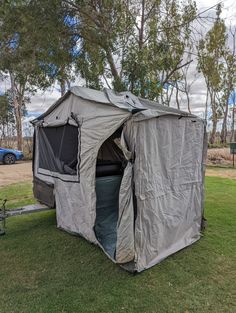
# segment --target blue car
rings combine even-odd
[[[23,153],[20,151],[13,149],[1,148],[0,146],[0,162],[4,163],[5,164],[13,164],[17,161],[15,160],[21,160],[23,157]]]

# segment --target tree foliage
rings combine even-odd
[[[212,28],[208,32],[205,37],[199,41],[198,50],[198,61],[199,70],[202,72],[205,79],[210,100],[210,104],[212,113],[212,122],[213,126],[209,142],[214,143],[217,129],[217,124],[219,119],[222,119],[221,141],[222,143],[226,142],[227,130],[227,124],[229,101],[231,95],[235,87],[236,59],[235,52],[229,47],[228,36],[228,31],[226,27],[225,22],[221,17],[221,5],[219,4],[217,8],[216,16],[217,16],[216,20]]]
[[[19,0],[17,1],[2,1],[0,8],[0,71],[9,75],[11,86],[9,92],[13,104],[19,141],[18,148],[22,147],[22,127],[21,123],[25,101],[39,88],[45,89],[56,81],[60,82],[62,95],[69,81],[77,76],[81,77],[86,87],[102,89],[105,85],[118,91],[129,90],[138,96],[155,100],[159,99],[162,104],[169,105],[174,89],[179,90],[180,82],[186,82],[184,91],[187,96],[189,112],[190,106],[189,90],[187,84],[187,73],[189,65],[192,61],[190,52],[194,44],[193,39],[193,22],[199,18],[195,2],[191,0],[184,1],[176,0],[43,0]],[[222,129],[222,139],[227,131],[225,122],[228,112],[227,100],[234,86],[235,58],[227,47],[227,30],[224,22],[220,16],[221,12],[220,4],[217,9],[217,16],[213,26],[202,40],[198,43],[198,69],[204,75],[211,103],[213,125],[212,140],[213,142],[219,117],[224,116],[224,125]],[[178,93],[176,99],[178,105]]]
[[[103,85],[104,80],[112,85],[113,88],[118,91],[126,89],[139,96],[155,99],[159,96],[164,85],[176,79],[178,70],[183,66],[184,53],[189,43],[191,30],[190,25],[196,16],[196,8],[195,3],[190,0],[184,4],[177,0],[155,0],[129,1],[119,0],[114,2],[110,0],[102,1],[98,0],[84,1],[78,1],[64,0],[70,12],[78,17],[78,26],[77,31],[81,38],[81,53],[77,60],[77,67],[89,85],[93,85],[99,87]]]
[[[14,133],[14,128],[15,120],[14,115],[13,108],[10,103],[8,98],[7,94],[2,94],[4,95],[0,95],[0,144],[3,140],[7,141]]]
[[[205,37],[199,41],[198,48],[198,66],[204,77],[210,98],[210,102],[212,113],[212,122],[213,126],[210,139],[210,143],[214,143],[217,128],[217,124],[218,120],[222,115],[222,109],[221,105],[222,97],[222,90],[224,67],[223,58],[225,54],[226,41],[227,37],[226,28],[224,21],[220,18],[221,10],[221,5],[218,5],[217,10],[217,17],[212,28],[208,31]]]
[[[72,28],[65,21],[65,12],[61,1],[57,0],[48,1],[44,0],[40,1],[35,0],[25,1],[5,1],[1,4],[0,11],[0,71],[9,75],[11,88],[9,92],[13,102],[16,124],[18,143],[18,149],[22,149],[22,117],[25,100],[39,88],[44,89],[51,85],[55,79],[64,80],[70,75],[70,71],[73,55],[71,51],[75,44],[76,38],[71,34]]]

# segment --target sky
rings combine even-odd
[[[44,111],[57,100],[60,96],[60,92],[58,86],[55,85],[43,92],[39,90],[31,99],[31,103],[27,106],[28,114],[27,121],[37,116]],[[199,115],[203,117],[204,115],[204,110],[206,95],[206,88],[203,77],[197,73],[196,67],[196,63],[192,62],[190,69],[190,78],[192,81],[196,75],[197,77],[192,85],[191,92],[191,97],[190,97],[192,112]],[[236,25],[236,0],[223,0],[222,3],[223,4],[222,17],[225,17],[227,25]],[[220,1],[212,0],[198,0],[196,1],[198,9],[200,12],[217,4]],[[0,83],[0,92],[4,92],[9,86],[9,81],[10,80],[6,79]],[[187,106],[184,97],[181,102],[181,109],[186,110]],[[79,81],[75,81],[72,85],[78,85]],[[208,27],[206,23],[205,32],[209,26]],[[175,105],[173,102],[173,106]]]

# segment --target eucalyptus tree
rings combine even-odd
[[[227,123],[229,110],[229,103],[231,99],[232,98],[234,103],[234,96],[231,95],[235,93],[234,92],[236,84],[236,57],[234,49],[232,50],[228,47],[227,46],[224,56],[224,65],[222,81],[222,111],[223,115],[222,120],[222,125],[221,134],[220,132],[221,143],[226,143],[227,139],[227,133],[228,131],[227,127]],[[234,120],[234,107],[232,112],[233,118]]]
[[[183,76],[182,69],[188,66],[191,60],[185,61],[185,52],[191,46],[191,29],[193,21],[198,17],[195,2],[191,0],[183,2],[178,0],[51,0],[21,0],[17,1],[3,1],[0,10],[0,70],[9,74],[11,85],[11,93],[14,105],[16,119],[18,139],[18,148],[22,149],[22,114],[26,97],[35,92],[39,88],[45,88],[58,79],[62,87],[62,95],[65,91],[65,84],[72,75],[74,70],[84,79],[86,85],[93,88],[100,89],[106,84],[118,91],[125,90],[130,90],[137,95],[154,99],[161,97],[163,102],[168,105],[171,97],[171,88]]]
[[[225,66],[223,78],[224,83],[223,86],[223,113],[224,111],[221,133],[220,135],[222,143],[226,143],[228,129],[227,128],[227,123],[229,110],[229,106],[230,100],[232,103],[232,110],[231,133],[231,142],[233,138],[234,129],[235,107],[235,100],[236,78],[236,27],[229,26],[229,28],[227,41],[227,45],[224,57],[224,62]]]
[[[63,0],[70,14],[78,17],[78,23],[77,32],[80,36],[81,52],[77,60],[77,68],[88,83],[97,87],[102,87],[104,80],[116,90],[130,90],[137,95],[155,99],[161,94],[163,87],[171,83],[179,77],[181,68],[186,65],[184,61],[184,52],[189,42],[191,30],[190,25],[197,16],[195,3],[190,0],[184,3],[178,0],[121,0],[113,1],[109,0],[103,1],[99,0],[83,1]]]
[[[135,94],[152,99],[156,99],[161,94],[164,102],[169,105],[170,100],[168,96],[168,90],[172,91],[171,86],[175,85],[175,82],[180,78],[181,74],[180,69],[189,64],[190,61],[184,62],[184,54],[189,43],[191,30],[190,25],[196,17],[196,7],[193,1],[187,1],[183,4],[175,0],[149,1],[140,1],[139,13],[136,16],[136,30],[133,34],[124,62],[124,70],[128,81],[129,87]],[[163,90],[166,90],[166,99],[163,98]]]
[[[14,129],[15,120],[14,116],[13,109],[8,98],[7,94],[3,94],[1,95],[0,96],[0,143],[4,140],[8,139],[12,134],[12,130]]]
[[[101,88],[103,84],[104,79],[111,84],[114,89],[119,91],[125,88],[122,78],[122,73],[120,59],[122,53],[125,46],[125,42],[133,30],[132,26],[133,22],[129,14],[129,8],[128,1],[122,0],[113,1],[109,0],[102,1],[98,0],[93,1],[81,0],[76,1],[70,0],[63,0],[64,4],[67,8],[69,16],[77,17],[78,22],[77,27],[76,34],[80,36],[80,54],[79,54],[75,65],[78,72],[85,80],[87,86]]]
[[[200,40],[198,47],[199,61],[198,65],[200,70],[203,74],[206,82],[207,90],[210,100],[212,115],[212,130],[210,138],[210,143],[214,143],[215,139],[218,121],[220,118],[222,121],[222,125],[220,135],[220,139],[222,143],[226,143],[228,129],[227,128],[227,123],[229,111],[229,104],[232,93],[235,89],[236,81],[236,66],[235,43],[235,32],[232,32],[232,28],[228,29],[225,24],[225,22],[221,17],[221,5],[218,5],[216,13],[216,20],[213,26],[206,35],[204,39]]]
[[[72,60],[71,50],[75,44],[76,38],[72,35],[73,28],[65,22],[66,13],[60,0],[53,0],[49,1],[43,0],[39,1],[35,0],[23,0],[19,1],[2,1],[0,8],[0,71],[8,74],[10,81],[10,92],[14,110],[16,122],[17,140],[18,149],[23,149],[22,128],[22,120],[23,112],[27,98],[35,92],[39,88],[48,88],[56,78],[62,81],[67,78]]]
[[[231,133],[230,140],[231,142],[236,141],[236,132],[235,128],[236,106],[236,83],[235,78],[236,80],[236,76],[234,73],[233,90],[231,96],[232,107],[231,122]],[[236,27],[230,27],[230,36],[232,44],[231,45],[231,51],[232,55],[234,58],[234,67],[235,67],[236,57]],[[236,69],[235,69],[235,73],[236,73]]]
[[[216,19],[211,29],[207,33],[204,38],[199,41],[198,48],[198,69],[203,75],[205,79],[207,89],[210,99],[210,103],[212,114],[212,129],[209,141],[212,145],[215,141],[218,120],[222,117],[223,112],[222,107],[222,96],[223,92],[222,91],[224,80],[224,63],[223,59],[225,55],[226,51],[226,46],[227,32],[226,27],[224,21],[220,16],[221,12],[221,5],[218,5],[216,12]]]

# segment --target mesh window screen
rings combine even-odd
[[[39,127],[39,168],[45,169],[53,172],[57,172],[61,174],[77,175],[77,167],[78,159],[77,161],[78,149],[78,128],[74,126],[68,125],[56,127]]]

